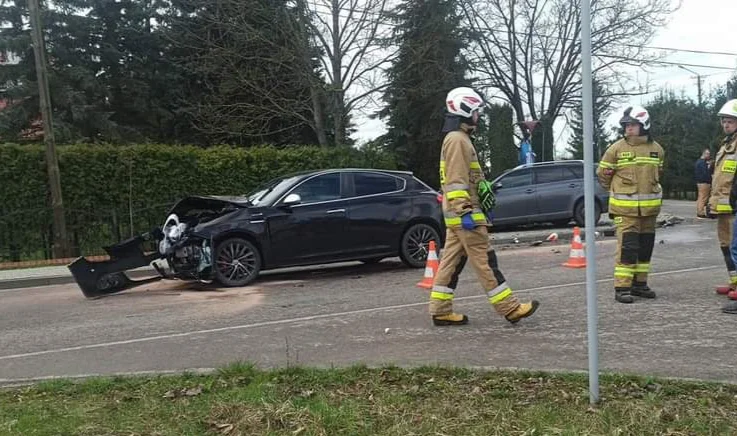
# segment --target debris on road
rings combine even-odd
[[[684,222],[684,218],[672,214],[666,213],[661,213],[656,220],[656,225],[662,227],[666,227],[670,226]]]

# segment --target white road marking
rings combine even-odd
[[[84,345],[17,354],[0,356],[0,361],[77,351],[126,345],[199,335],[264,327],[268,326],[289,324],[338,317],[343,317],[360,314],[400,309],[428,305],[427,301],[421,302],[378,307],[349,311],[331,313],[269,321],[215,328],[198,330],[124,340]],[[548,290],[585,285],[585,281],[515,290],[516,293],[525,293],[544,290]],[[709,266],[651,273],[650,276],[657,276],[679,274],[697,271],[702,271],[723,268],[723,266]],[[456,298],[456,301],[486,298],[483,294]],[[613,278],[597,280],[597,284],[613,281]]]

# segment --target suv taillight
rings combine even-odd
[[[443,195],[442,194],[438,194],[437,197],[436,197],[439,204],[442,204],[443,199]]]

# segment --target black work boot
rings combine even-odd
[[[656,293],[650,289],[646,283],[638,282],[633,282],[631,293],[634,296],[644,298],[652,299],[656,298]]]
[[[615,288],[615,300],[621,303],[633,303],[634,299],[632,296],[630,288]]]

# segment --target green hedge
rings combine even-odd
[[[343,148],[324,148],[307,146],[234,148],[226,146],[208,148],[147,144],[130,146],[84,145],[58,146],[58,152],[63,196],[68,228],[77,254],[102,254],[102,246],[161,225],[167,209],[185,195],[235,195],[247,193],[261,183],[277,176],[301,170],[354,167],[396,169],[394,160],[377,152]],[[43,145],[0,145],[0,261],[49,258],[52,220]]]

